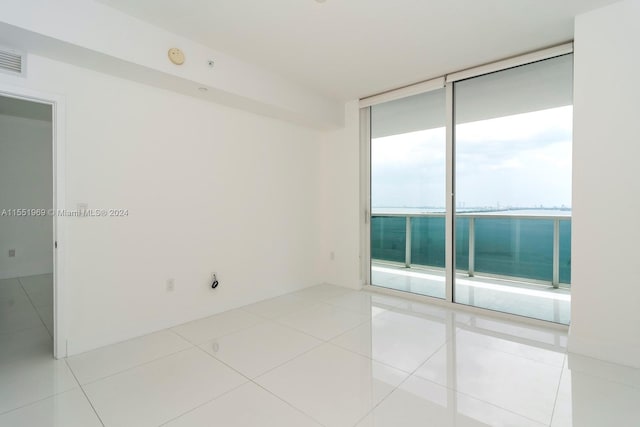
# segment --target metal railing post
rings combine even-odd
[[[469,236],[468,247],[468,276],[473,278],[475,271],[474,273],[475,267],[475,217],[469,217],[469,223],[468,232]]]
[[[406,216],[406,231],[405,254],[405,266],[406,268],[410,268],[411,262],[411,218],[410,216]]]
[[[559,222],[560,222],[559,218],[555,218],[553,225],[553,257],[552,266],[553,270],[552,280],[552,284],[554,288],[559,288],[559,274],[560,264],[559,260],[560,256],[559,243],[560,239],[559,238]]]

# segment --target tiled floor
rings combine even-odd
[[[51,338],[41,320],[39,328],[30,317],[5,308],[12,299],[18,305],[21,293],[13,280],[0,282],[3,324],[16,329],[0,332],[0,426],[114,426],[121,427],[168,426],[379,427],[430,426],[637,426],[640,419],[640,372],[566,354],[566,333],[436,307],[400,298],[324,285],[262,302],[59,361],[51,359]]]
[[[455,296],[458,303],[559,323],[568,325],[570,321],[570,309],[571,297],[569,289],[562,287],[555,289],[551,285],[547,286],[519,281],[479,276],[471,277],[460,273],[456,278]],[[377,286],[440,298],[445,298],[445,277],[443,271],[433,270],[418,267],[407,268],[400,266],[376,262],[372,266],[372,283]]]

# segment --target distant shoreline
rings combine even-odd
[[[487,215],[491,214],[514,215],[549,216],[571,216],[571,208],[562,207],[558,208],[545,207],[539,208],[529,207],[507,208],[460,208],[455,211],[459,214],[472,214]],[[417,207],[372,207],[372,215],[389,214],[445,214],[445,208]]]

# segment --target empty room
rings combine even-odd
[[[637,177],[639,84],[640,0],[506,1],[260,0],[4,0],[0,6],[0,427],[263,427],[370,427],[457,426],[638,427],[640,420],[640,288],[636,276],[640,182]]]

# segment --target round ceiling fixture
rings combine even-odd
[[[185,56],[183,52],[178,48],[172,48],[168,50],[168,57],[171,62],[176,65],[182,65],[185,61]]]

